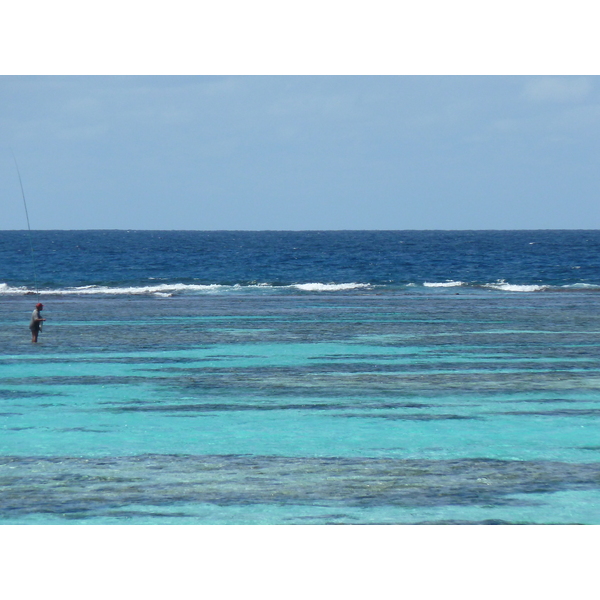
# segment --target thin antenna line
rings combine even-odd
[[[33,267],[35,287],[35,293],[39,302],[39,294],[37,282],[36,266],[34,254],[30,224],[27,206],[20,172],[16,158],[14,154],[11,149],[11,153],[13,157],[15,164],[22,194],[22,197],[24,205],[28,228],[31,254]]]

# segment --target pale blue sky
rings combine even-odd
[[[23,229],[27,226],[11,149],[19,162],[33,229],[272,229],[547,229],[600,227],[600,92],[597,77],[459,76],[251,76],[24,77],[2,76],[0,80],[0,194],[2,201],[1,229]]]

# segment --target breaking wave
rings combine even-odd
[[[456,287],[466,285],[464,282],[458,281],[447,281],[443,283],[433,283],[427,282],[423,283],[423,286],[428,287]]]
[[[143,286],[113,286],[91,285],[39,290],[39,293],[45,296],[56,296],[75,295],[79,296],[92,295],[154,295],[158,297],[169,297],[179,294],[210,294],[247,291],[259,289],[264,291],[295,290],[311,292],[329,292],[346,291],[363,288],[371,288],[371,284],[351,283],[314,283],[283,285],[278,286],[265,283],[228,285],[222,284],[192,284],[174,283]],[[26,287],[16,286],[11,287],[4,283],[0,283],[0,295],[28,295],[35,294],[34,290]]]
[[[600,285],[596,284],[580,283],[576,283],[574,284],[561,286],[566,289],[572,289],[577,290],[581,289],[586,290],[600,290]]]
[[[255,293],[340,293],[358,291],[383,291],[412,293],[443,293],[447,290],[460,287],[462,293],[480,290],[520,293],[525,293],[549,291],[578,292],[600,291],[600,284],[580,283],[564,285],[538,284],[513,284],[501,279],[491,283],[468,282],[451,280],[443,282],[390,282],[373,284],[352,282],[348,283],[325,283],[321,282],[278,284],[252,282],[248,283],[216,284],[159,283],[148,285],[91,285],[40,289],[38,293],[44,296],[154,296],[158,298],[164,298],[181,295],[208,295]],[[5,283],[0,283],[0,296],[12,296],[35,295],[35,290],[25,286],[11,286]]]
[[[524,285],[512,284],[508,283],[504,280],[498,280],[497,282],[485,284],[481,287],[505,291],[518,292],[534,292],[546,290],[551,287],[547,285]]]
[[[340,291],[364,288],[370,288],[371,284],[351,283],[334,284],[312,283],[308,283],[306,284],[295,284],[290,287],[305,291]]]

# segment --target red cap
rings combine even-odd
[[[43,308],[43,304],[42,303],[38,303],[37,305],[36,303],[36,308],[38,309]]]

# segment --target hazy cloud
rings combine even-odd
[[[18,182],[9,148],[17,155],[37,227],[54,228],[344,229],[367,228],[535,228],[540,225],[567,228],[600,226],[596,201],[600,180],[596,159],[600,156],[600,100],[595,99],[596,77],[0,77],[0,137],[5,147],[0,166],[0,199],[4,199],[1,228],[23,228],[23,213]],[[552,222],[546,218],[548,201],[557,207]]]
[[[541,102],[574,102],[584,100],[590,94],[592,87],[590,82],[587,78],[575,77],[538,77],[529,80],[525,85],[523,94],[527,100]]]

